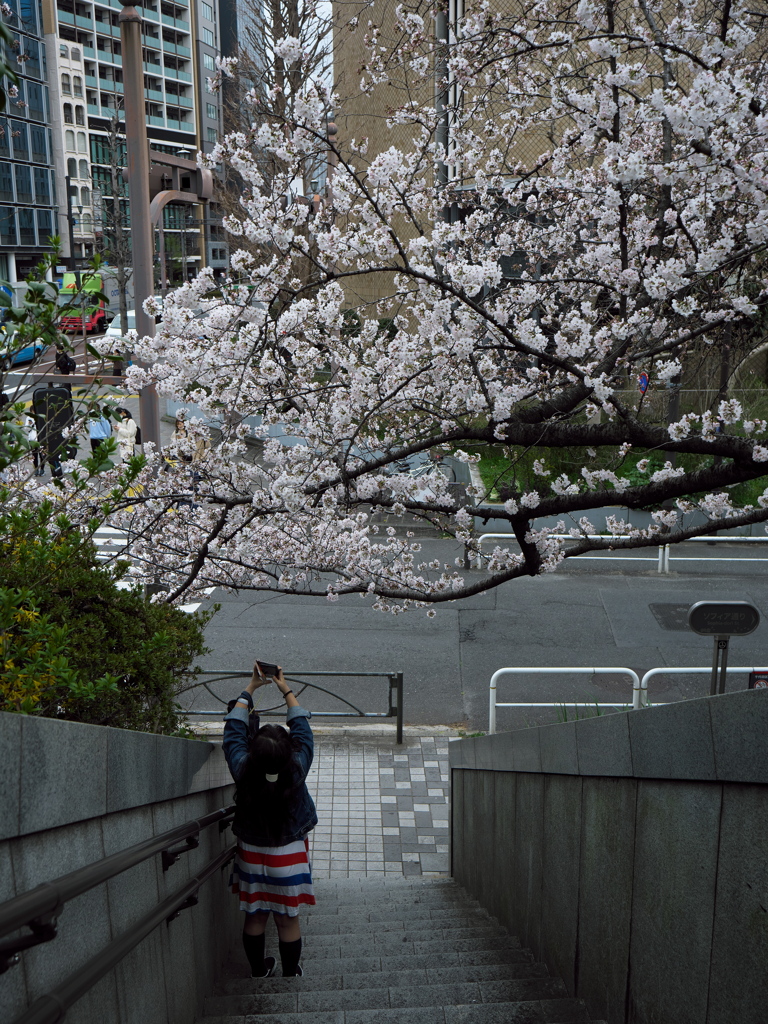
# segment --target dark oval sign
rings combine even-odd
[[[688,612],[688,625],[696,633],[702,635],[727,635],[731,636],[748,635],[756,629],[760,621],[760,613],[754,605],[744,601],[717,602],[701,601],[692,605]]]

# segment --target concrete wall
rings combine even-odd
[[[620,714],[452,743],[450,749],[453,787],[452,874],[562,978],[572,994],[585,998],[592,1016],[618,1024],[765,1024],[768,1012],[768,690],[735,693]]]
[[[220,745],[5,713],[0,715],[0,902],[232,802],[233,788]],[[235,898],[227,892],[228,869],[208,880],[200,890],[200,903],[167,925],[163,923],[67,1013],[67,1024],[191,1024],[213,986],[214,976],[240,926]],[[230,828],[220,835],[217,825],[202,831],[199,848],[184,855],[165,873],[158,855],[68,903],[61,913],[57,939],[21,953],[21,962],[0,978],[0,1020],[9,1024],[33,1002],[72,974],[234,841]]]

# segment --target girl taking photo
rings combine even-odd
[[[319,820],[305,781],[313,759],[313,736],[308,721],[311,713],[300,707],[279,666],[273,680],[285,699],[288,731],[279,725],[260,726],[252,714],[254,690],[271,682],[256,661],[252,678],[225,718],[223,750],[236,786],[236,810],[232,829],[237,838],[237,852],[232,879],[232,890],[239,895],[240,907],[246,914],[242,942],[254,977],[269,977],[275,972],[276,958],[265,954],[265,931],[271,911],[278,931],[278,944],[283,977],[299,976],[303,973],[299,962],[302,945],[298,914],[300,905],[315,905],[306,837]]]

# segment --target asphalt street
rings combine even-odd
[[[282,664],[288,672],[404,672],[404,711],[406,724],[454,725],[471,731],[488,729],[488,685],[493,672],[502,667],[614,666],[631,668],[640,673],[661,666],[710,666],[713,640],[689,632],[685,615],[688,605],[700,600],[748,600],[758,607],[763,621],[751,636],[731,640],[729,665],[768,666],[768,589],[761,554],[768,558],[768,545],[687,545],[674,552],[669,576],[656,572],[656,549],[638,552],[633,561],[612,561],[609,554],[597,560],[570,563],[553,574],[514,581],[480,596],[439,606],[434,619],[418,608],[397,616],[372,611],[369,600],[352,597],[329,603],[325,599],[215,592],[212,598],[223,606],[206,631],[211,654],[200,663],[207,670],[248,670],[254,657]],[[525,676],[500,682],[499,701],[631,704],[631,682],[618,676],[563,676]],[[317,681],[369,712],[387,709],[387,680],[334,677]],[[648,687],[652,704],[708,694],[709,674],[659,678]],[[499,709],[498,729],[558,720],[563,709]],[[424,556],[451,562],[460,551],[451,540],[424,540]],[[201,687],[189,695],[188,705],[198,710],[222,708],[211,694]],[[323,694],[307,692],[301,700],[314,711],[341,707]],[[212,683],[211,690],[224,700],[240,691],[237,682]],[[731,677],[727,689],[746,688],[746,676]],[[674,562],[675,554],[697,561]]]

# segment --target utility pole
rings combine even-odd
[[[149,178],[150,165],[146,123],[142,45],[141,35],[142,19],[135,7],[125,4],[119,16],[121,35],[128,179],[130,200],[136,327],[139,336],[155,336],[154,319],[144,312],[143,301],[154,294],[153,277],[154,236],[150,213]],[[160,423],[157,393],[153,384],[140,392],[140,417],[143,440],[160,444]]]

